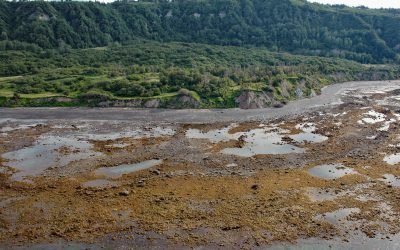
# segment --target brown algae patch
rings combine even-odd
[[[32,179],[32,183],[13,182],[4,175],[0,175],[1,199],[9,201],[2,204],[0,216],[0,242],[15,243],[47,242],[61,240],[98,242],[99,237],[113,233],[147,232],[160,235],[184,246],[195,247],[210,243],[214,246],[233,246],[251,248],[277,241],[293,241],[312,238],[323,239],[338,239],[353,242],[353,235],[374,238],[389,237],[400,232],[400,218],[398,178],[400,174],[400,168],[383,161],[384,157],[397,153],[400,129],[395,123],[389,124],[389,132],[376,130],[386,124],[384,120],[371,125],[357,122],[363,118],[374,118],[374,113],[364,114],[372,110],[384,114],[385,120],[392,119],[393,114],[370,103],[352,103],[333,108],[328,113],[316,112],[292,118],[287,118],[284,123],[265,125],[261,121],[236,124],[222,123],[175,126],[177,133],[169,136],[137,138],[131,132],[132,137],[120,138],[121,133],[108,133],[119,137],[90,141],[94,145],[92,150],[103,153],[102,158],[79,161],[58,169],[65,172],[45,172]],[[139,171],[130,165],[122,165],[126,168],[111,175],[96,176],[95,171],[116,170],[120,164],[139,163],[149,159],[164,159],[163,163],[153,168],[149,166]],[[257,154],[268,152],[279,146],[302,148],[302,153]],[[258,145],[263,151],[254,150],[242,157],[221,152],[232,148],[244,151]],[[3,154],[11,148],[20,149],[22,144],[14,145],[9,135],[2,135],[8,138],[0,150]],[[79,152],[70,147],[61,148],[55,151],[63,156]],[[312,140],[291,137],[306,133]],[[21,137],[32,133],[31,129],[21,130]],[[314,135],[323,137],[322,141],[315,143]],[[108,126],[100,129],[106,136]],[[135,233],[128,236],[137,237]]]
[[[316,179],[303,170],[295,170],[285,171],[270,170],[260,172],[253,177],[224,176],[217,177],[187,176],[180,176],[152,178],[144,173],[135,176],[134,173],[120,181],[118,188],[108,188],[90,191],[80,188],[81,183],[73,180],[37,180],[35,187],[24,191],[29,198],[8,205],[6,209],[13,209],[21,215],[13,230],[0,232],[0,240],[9,239],[10,233],[18,232],[17,240],[37,240],[58,237],[73,240],[89,240],[113,231],[126,229],[125,225],[137,224],[141,229],[160,232],[173,229],[182,229],[189,232],[199,227],[214,228],[220,230],[238,229],[255,233],[266,230],[271,237],[262,239],[265,243],[275,240],[294,240],[300,237],[320,237],[329,236],[337,231],[334,224],[317,219],[320,214],[332,212],[343,206],[360,208],[361,220],[363,215],[364,203],[353,199],[340,199],[321,206],[316,202],[312,201],[300,190],[311,187],[322,188],[328,186],[338,189],[342,188],[342,184],[333,180],[328,183],[324,180]],[[195,236],[178,239],[188,243],[201,242],[202,235]],[[115,218],[113,211],[125,211],[127,208],[130,212],[126,216]],[[42,212],[34,207],[41,204],[46,204]],[[142,178],[146,178],[145,184],[138,186]],[[350,179],[346,182],[353,183],[357,180]],[[51,222],[43,225],[43,221]],[[92,228],[95,221],[96,227]]]
[[[138,188],[133,188],[128,184],[120,187],[129,191],[129,196],[120,197],[117,190],[107,189],[94,192],[79,191],[78,184],[72,181],[50,181],[45,184],[37,183],[37,191],[28,191],[30,198],[10,205],[7,209],[16,209],[22,216],[16,226],[19,238],[38,239],[57,236],[72,239],[86,239],[109,232],[122,229],[112,215],[112,211],[129,208],[132,212],[128,216],[129,220],[138,222],[141,227],[147,230],[163,231],[168,228],[184,228],[188,230],[201,226],[205,226],[213,228],[227,228],[235,226],[249,230],[255,230],[264,229],[272,232],[275,238],[280,238],[284,239],[301,235],[311,230],[312,235],[319,234],[313,228],[312,224],[309,225],[301,221],[311,222],[314,212],[297,206],[303,202],[303,196],[296,191],[296,186],[292,181],[286,182],[286,175],[280,178],[280,174],[271,172],[266,176],[257,176],[257,178],[221,177],[209,178],[190,176],[148,180],[145,186]],[[201,202],[204,200],[219,200],[213,206],[213,213],[205,213],[189,208],[193,201]],[[289,232],[284,233],[274,229],[279,227],[284,220],[293,227]],[[49,207],[45,214],[34,208],[39,201]],[[95,234],[91,224],[94,220],[98,226]],[[271,175],[276,177],[276,183],[269,180]],[[0,238],[7,237],[7,233],[1,232]],[[52,223],[43,225],[42,221],[52,221]],[[243,209],[249,212],[243,216]],[[257,190],[251,187],[258,184]],[[58,217],[59,213],[63,213],[63,217]],[[282,206],[286,207],[285,211],[281,210]],[[26,228],[28,221],[31,226]],[[286,195],[282,196],[283,191]]]

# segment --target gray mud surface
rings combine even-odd
[[[222,249],[399,249],[400,239],[400,81],[386,82],[355,82],[333,85],[325,88],[321,96],[293,102],[280,109],[240,110],[148,110],[126,109],[47,108],[0,109],[0,249],[191,249],[195,248]]]

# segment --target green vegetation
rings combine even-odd
[[[314,95],[327,84],[352,80],[379,80],[399,78],[400,27],[400,10],[376,10],[312,4],[304,0],[196,0],[120,2],[105,4],[90,2],[63,2],[29,1],[13,2],[0,0],[0,106],[74,106],[78,105],[101,106],[117,105],[161,107],[237,107],[236,98],[246,91],[252,91],[283,103],[298,98]]]
[[[182,0],[169,1],[162,0],[131,2],[122,1],[109,4],[89,2],[61,2],[31,1],[13,2],[1,0],[0,5],[0,50],[23,49],[36,50],[54,48],[65,50],[72,48],[83,48],[107,46],[114,43],[124,43],[138,38],[161,41],[193,42],[206,44],[265,47],[273,51],[285,51],[298,54],[346,58],[364,63],[382,63],[398,61],[400,49],[400,10],[371,10],[364,8],[350,8],[343,6],[327,6],[309,3],[304,0]]]
[[[72,49],[68,51],[48,50],[40,52],[16,51],[0,51],[0,76],[0,96],[9,100],[2,105],[10,106],[33,105],[28,99],[42,98],[45,104],[61,102],[54,97],[67,97],[72,99],[62,99],[62,106],[68,101],[72,105],[96,105],[100,102],[121,100],[125,101],[158,99],[167,100],[181,96],[189,96],[199,103],[200,107],[236,107],[235,98],[244,90],[271,93],[275,99],[283,102],[297,98],[300,92],[304,96],[309,96],[313,91],[318,93],[320,88],[330,83],[352,80],[387,79],[394,79],[400,76],[400,67],[392,65],[364,65],[351,61],[340,59],[293,55],[286,53],[271,52],[261,48],[245,48],[187,43],[162,43],[145,40],[134,40],[130,45],[120,46],[111,46],[100,49]],[[29,69],[21,75],[21,68]],[[42,105],[38,101],[34,106]]]

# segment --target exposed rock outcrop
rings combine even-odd
[[[200,104],[198,101],[191,96],[187,95],[179,95],[177,96],[172,98],[167,102],[165,107],[170,108],[199,108]]]
[[[274,98],[272,94],[273,93],[257,92],[248,90],[244,90],[235,100],[241,109],[255,109],[273,106],[278,103]]]
[[[289,98],[290,96],[291,84],[285,80],[282,80],[282,82],[280,84],[281,95],[285,98]]]
[[[146,101],[143,106],[146,108],[156,108],[160,107],[161,101],[158,99],[153,99]]]

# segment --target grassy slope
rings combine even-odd
[[[111,99],[124,100],[150,99],[155,98],[161,99],[174,97],[178,94],[177,90],[162,83],[162,77],[165,71],[180,70],[189,74],[199,74],[203,81],[207,80],[210,76],[220,80],[227,80],[229,84],[216,88],[221,94],[213,96],[208,96],[201,92],[203,87],[193,88],[183,86],[190,89],[190,95],[198,101],[203,103],[203,107],[233,107],[235,98],[242,89],[257,91],[262,91],[269,87],[278,100],[289,99],[293,96],[282,98],[280,82],[285,81],[294,89],[300,81],[306,81],[307,91],[311,88],[317,89],[337,80],[331,77],[335,75],[344,75],[343,80],[354,80],[363,79],[357,75],[367,72],[379,71],[386,72],[393,72],[393,79],[399,71],[398,66],[392,65],[364,65],[351,61],[340,59],[324,58],[312,56],[299,56],[286,53],[276,53],[260,48],[245,48],[182,43],[161,43],[140,40],[126,46],[117,46],[88,49],[73,50],[60,54],[54,51],[49,51],[39,54],[30,52],[16,51],[10,51],[0,52],[0,57],[7,59],[0,62],[0,70],[6,69],[10,64],[35,65],[36,69],[23,75],[0,77],[0,97],[10,98],[17,92],[22,99],[33,99],[56,96],[63,96],[76,98],[86,93],[104,95]],[[161,93],[144,96],[133,95],[123,96],[110,90],[100,89],[98,82],[108,82],[112,85],[119,81],[125,81],[131,84],[139,85],[147,91],[156,85],[160,87]],[[21,89],[27,86],[39,87],[32,93],[27,93]],[[221,76],[214,77],[217,71],[224,72]],[[4,75],[8,71],[4,70],[0,74]]]

